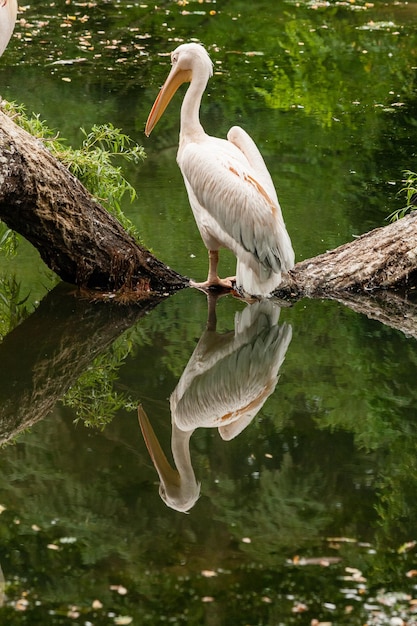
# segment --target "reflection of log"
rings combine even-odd
[[[373,319],[402,332],[408,337],[412,337],[417,340],[417,303],[409,300],[401,295],[386,291],[379,291],[375,296],[368,296],[360,294],[351,294],[345,293],[340,297],[335,299],[356,312],[367,316],[368,318]]]
[[[417,210],[402,219],[384,227],[375,229],[348,243],[311,259],[298,263],[292,271],[291,275],[275,294],[279,297],[287,298],[320,297],[343,298],[343,294],[361,293],[366,294],[377,290],[396,289],[409,289],[417,286]]]
[[[0,218],[12,229],[21,234],[37,248],[46,264],[64,280],[73,284],[109,291],[121,289],[137,292],[149,290],[158,291],[184,287],[188,282],[166,266],[138,244],[105,209],[98,204],[79,182],[44,146],[0,111]]]
[[[0,378],[0,444],[9,440],[47,415],[54,405],[65,393],[97,355],[101,353],[140,317],[157,305],[160,299],[145,299],[133,307],[113,305],[101,303],[93,304],[74,296],[67,285],[61,284],[45,297],[36,311],[8,335],[0,345],[0,360],[4,374]]]
[[[355,311],[401,331],[406,335],[417,338],[417,305],[402,294],[409,293],[417,287],[417,210],[402,219],[386,226],[369,232],[351,242],[313,258],[298,263],[274,294],[280,299],[293,301],[303,297],[318,298],[327,298],[337,300]]]

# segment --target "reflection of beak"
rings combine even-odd
[[[149,136],[156,124],[163,114],[170,101],[180,85],[191,80],[191,70],[185,70],[179,69],[175,65],[171,70],[152,107],[146,124],[145,131],[146,136]]]
[[[180,477],[178,472],[171,467],[161,447],[149,420],[141,405],[138,405],[138,417],[140,426],[148,450],[152,460],[161,480],[164,484],[172,484],[179,487],[180,485]]]

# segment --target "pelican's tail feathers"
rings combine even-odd
[[[281,282],[281,272],[276,273],[260,264],[256,266],[256,270],[239,259],[237,260],[236,279],[236,284],[237,288],[242,290],[246,294],[251,296],[266,297],[270,296],[275,289],[277,289]]]

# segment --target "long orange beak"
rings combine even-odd
[[[163,114],[173,96],[179,87],[185,82],[189,82],[191,79],[191,70],[186,70],[178,69],[177,66],[173,66],[153,105],[147,120],[145,131],[146,136],[149,136],[156,124]]]
[[[180,480],[179,473],[171,467],[161,447],[149,420],[149,419],[141,405],[138,405],[138,418],[141,429],[147,448],[161,481],[165,484],[171,484],[179,486]]]

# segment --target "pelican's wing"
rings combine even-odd
[[[221,352],[217,363],[213,358],[211,367],[198,373],[185,370],[182,379],[182,385],[177,386],[170,398],[170,403],[173,421],[182,431],[200,427],[219,427],[223,438],[232,438],[251,421],[274,389],[277,382],[279,369],[282,364],[291,339],[291,327],[285,324],[281,326],[275,325],[280,312],[269,300],[250,305],[235,323],[236,334],[234,344],[229,344],[228,353]],[[234,427],[226,428],[234,423]]]
[[[294,255],[289,237],[282,218],[280,207],[276,199],[265,186],[243,153],[233,144],[225,140],[207,137],[205,142],[187,144],[181,152],[179,164],[187,184],[197,202],[217,224],[219,229],[217,233],[218,239],[222,243],[222,233],[229,240],[222,244],[237,252],[239,247],[252,254],[261,264],[277,273],[282,269],[289,269],[293,265]]]
[[[247,159],[250,165],[256,173],[259,181],[264,187],[273,201],[279,206],[279,203],[276,191],[270,174],[266,166],[263,158],[258,148],[253,140],[248,133],[238,126],[233,126],[229,131],[227,135],[228,141],[234,144],[244,155]]]

